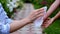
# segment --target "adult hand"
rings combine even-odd
[[[27,18],[31,21],[35,20],[36,19],[41,16],[43,16],[44,9],[42,7],[41,9],[37,9],[37,10],[31,12],[30,14]]]
[[[10,25],[10,32],[13,32],[19,29],[25,25],[32,22],[32,20],[34,20],[41,16],[43,16],[43,12],[44,12],[43,8],[36,10],[31,12],[29,16],[21,20],[14,20]]]

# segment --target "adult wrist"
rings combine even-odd
[[[27,17],[28,18],[25,18],[28,23],[32,22],[32,20],[31,19]]]

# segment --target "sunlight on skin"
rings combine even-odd
[[[60,12],[58,12],[53,18],[49,19],[46,20],[44,25],[42,25],[46,27],[44,28],[46,28],[50,25],[57,19],[59,18],[60,14]]]

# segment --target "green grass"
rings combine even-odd
[[[48,34],[60,34],[60,20],[59,19],[57,20],[47,28],[43,31],[46,32]]]

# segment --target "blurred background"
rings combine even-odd
[[[48,10],[52,3],[56,0],[0,0],[0,2],[2,5],[4,9],[7,12],[7,14],[9,18],[12,18],[12,19],[17,19],[18,21],[19,19],[25,18],[27,15],[26,13],[29,13],[28,11],[31,11],[35,9],[38,9],[45,6],[47,6],[48,7]],[[60,19],[58,19],[54,23],[44,30],[44,33],[46,33],[46,34],[60,34]],[[58,7],[52,14],[50,17],[52,18],[53,16],[55,16],[60,9],[60,7]],[[24,16],[24,13],[26,16]],[[29,9],[27,9],[28,7]],[[18,15],[18,16],[17,15]],[[22,15],[23,15],[23,16]]]

